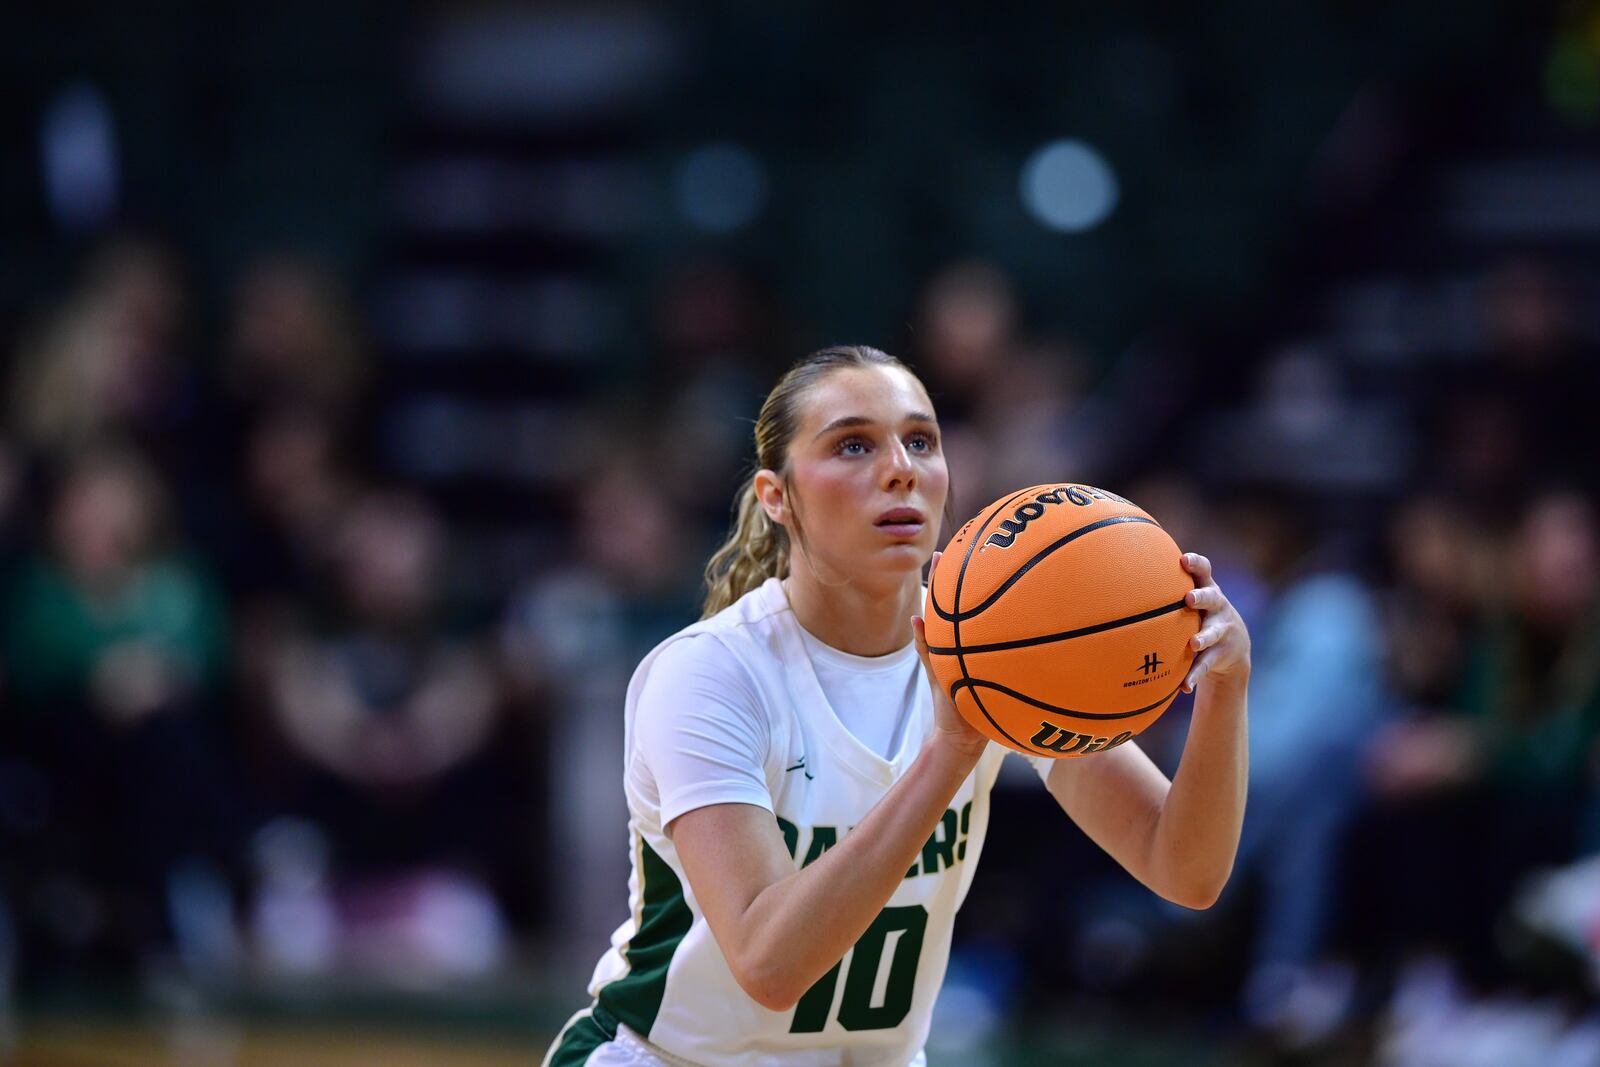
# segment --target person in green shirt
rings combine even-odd
[[[149,467],[132,451],[103,445],[69,460],[60,473],[39,546],[11,578],[3,603],[6,732],[49,785],[46,815],[33,840],[23,842],[23,877],[76,879],[87,893],[134,904],[103,909],[115,918],[101,934],[117,949],[139,952],[162,940],[161,901],[177,927],[184,921],[172,913],[174,875],[197,861],[217,871],[215,860],[226,850],[228,812],[234,809],[216,705],[226,676],[226,609],[219,590],[202,566],[179,551],[166,523],[167,491]]]
[[[1600,787],[1600,526],[1593,501],[1578,491],[1559,489],[1539,493],[1525,507],[1495,558],[1473,617],[1464,620],[1454,656],[1454,686],[1432,686],[1433,706],[1416,707],[1375,736],[1368,755],[1368,783],[1374,803],[1357,841],[1369,872],[1369,906],[1359,909],[1380,917],[1376,941],[1391,950],[1400,943],[1457,954],[1475,979],[1492,983],[1505,977],[1504,958],[1492,934],[1512,895],[1534,870],[1571,861],[1583,847],[1582,832]]]

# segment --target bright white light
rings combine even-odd
[[[1025,206],[1045,226],[1056,231],[1079,232],[1091,229],[1106,219],[1115,208],[1119,193],[1115,174],[1102,155],[1089,145],[1079,140],[1068,139],[1048,143],[1035,152],[1023,167],[1020,184],[1020,193]]]
[[[727,233],[751,223],[764,209],[767,197],[767,179],[762,163],[749,151],[735,143],[713,143],[695,150],[681,161],[674,176],[674,197],[679,211],[692,223],[707,230]]]

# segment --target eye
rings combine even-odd
[[[907,439],[908,448],[916,451],[925,452],[934,451],[937,445],[937,440],[934,434],[923,431],[919,431],[910,435]]]
[[[858,436],[849,436],[840,440],[834,445],[833,452],[837,455],[862,455],[867,451],[868,445],[866,440]]]

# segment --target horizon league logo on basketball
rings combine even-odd
[[[1164,678],[1170,675],[1171,671],[1166,661],[1161,660],[1156,652],[1150,652],[1145,655],[1142,664],[1136,669],[1144,675],[1122,683],[1122,688],[1130,688],[1145,685],[1157,679]],[[1165,667],[1169,669],[1160,669]]]
[[[1123,732],[1113,737],[1082,734],[1063,729],[1048,722],[1041,721],[1039,731],[1029,740],[1036,748],[1060,754],[1087,754],[1109,750],[1127,742],[1134,736],[1131,732]],[[1138,669],[1145,677],[1122,683],[1124,688],[1139,686],[1170,675],[1170,669],[1163,670],[1167,665],[1156,652],[1146,653]]]
[[[1085,485],[1062,485],[1034,496],[1032,500],[1016,508],[1011,517],[1000,521],[999,528],[988,536],[980,547],[980,551],[992,545],[1001,548],[1009,548],[1031,522],[1043,516],[1047,506],[1068,503],[1081,507],[1090,506],[1096,499],[1114,501],[1134,506],[1126,499],[1108,491]]]

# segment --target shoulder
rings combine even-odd
[[[742,728],[766,736],[782,718],[780,694],[787,668],[786,651],[792,643],[786,637],[789,607],[775,578],[749,592],[722,611],[680,630],[655,647],[638,666],[630,683],[627,704],[628,721],[642,723],[647,732],[699,722],[709,716],[742,724]]]
[[[751,591],[720,612],[680,630],[655,647],[640,664],[630,685],[641,704],[653,703],[663,695],[680,705],[686,696],[746,711],[756,712],[761,706],[762,679],[770,676],[783,660],[780,617],[788,607],[774,579]]]
[[[701,632],[718,634],[726,638],[758,636],[773,632],[791,611],[778,579],[770,578],[717,613],[688,628],[680,633]]]
[[[729,696],[753,689],[752,673],[731,646],[720,635],[703,630],[676,635],[658,647],[641,667],[639,682],[645,693],[668,687],[680,692],[687,688],[704,696],[709,691],[726,690]]]
[[[766,662],[782,659],[781,620],[790,611],[776,579],[770,579],[713,616],[699,621],[671,635],[654,648],[641,663],[635,679],[636,683],[661,671],[672,673],[687,672],[699,677],[749,678],[760,671]]]
[[[768,673],[740,648],[738,631],[704,621],[673,635],[646,656],[630,686],[627,707],[628,786],[631,805],[665,825],[684,812],[706,804],[732,802],[772,806],[766,774],[777,719],[776,702],[765,697],[762,680]]]

